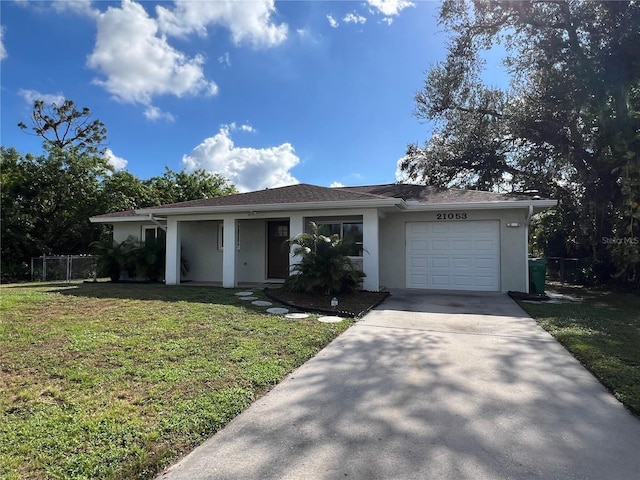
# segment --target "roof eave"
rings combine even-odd
[[[138,222],[142,221],[149,220],[148,215],[137,215],[135,216],[120,216],[90,217],[89,219],[91,223],[111,223],[118,222],[116,223],[125,222]]]
[[[509,200],[505,201],[499,200],[500,201],[478,202],[459,202],[437,203],[422,203],[406,202],[406,211],[427,211],[461,209],[471,210],[482,209],[500,209],[529,208],[530,205],[535,208],[544,209],[553,207],[557,205],[557,200]]]
[[[279,203],[272,204],[209,206],[181,207],[151,208],[147,208],[136,210],[136,214],[143,215],[147,215],[151,214],[164,216],[175,215],[185,215],[211,213],[257,212],[314,210],[331,209],[368,208],[372,208],[394,206],[399,206],[404,203],[402,199],[392,198],[387,199],[377,199],[311,202]]]

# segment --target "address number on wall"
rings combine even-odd
[[[455,212],[457,213],[450,212],[448,212],[443,213],[436,213],[436,220],[463,220],[467,219],[467,213],[463,212]]]

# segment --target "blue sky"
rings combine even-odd
[[[302,182],[325,186],[388,183],[396,181],[397,164],[409,142],[422,142],[429,137],[430,129],[413,116],[413,96],[424,83],[424,71],[445,57],[446,34],[435,20],[440,2],[412,2],[401,0],[275,2],[268,0],[242,1],[186,1],[147,2],[69,1],[41,2],[1,0],[1,145],[13,146],[23,153],[41,153],[41,142],[16,127],[21,120],[28,124],[34,99],[49,101],[73,100],[78,107],[88,107],[107,127],[109,157],[114,164],[144,179],[163,174],[165,165],[175,170],[200,168],[226,176],[243,191]]]

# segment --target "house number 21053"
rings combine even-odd
[[[456,213],[437,213],[436,216],[436,220],[463,220],[467,219],[467,213],[462,212],[462,213],[458,212]]]

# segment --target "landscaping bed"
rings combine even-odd
[[[358,291],[351,293],[336,295],[323,294],[325,295],[289,291],[282,288],[266,288],[263,293],[272,300],[300,311],[334,314],[346,317],[359,318],[383,301],[390,294],[387,292],[380,292]],[[331,307],[331,301],[334,297],[338,300],[338,304],[335,309]]]

